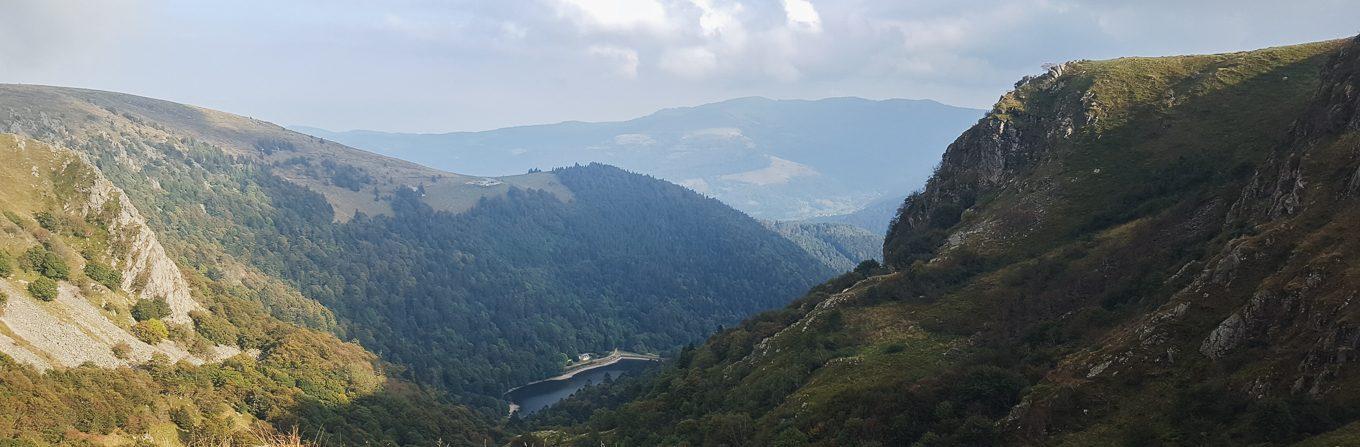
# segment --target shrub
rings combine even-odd
[[[111,290],[118,290],[122,281],[122,273],[106,265],[95,262],[88,262],[83,270],[86,276]]]
[[[127,359],[131,352],[131,348],[129,344],[125,342],[120,342],[111,347],[112,354],[119,359]]]
[[[226,345],[236,345],[238,342],[238,330],[225,319],[203,311],[195,311],[190,313],[190,316],[193,320],[197,331],[205,338],[216,343]]]
[[[168,338],[169,334],[169,330],[165,323],[159,319],[151,319],[139,322],[133,326],[131,332],[140,340],[149,344],[155,344]]]
[[[41,227],[50,231],[57,232],[61,229],[61,222],[59,218],[49,212],[44,211],[33,214],[35,219]]]
[[[61,257],[44,247],[38,246],[30,249],[24,255],[26,266],[32,270],[47,278],[62,280],[69,278],[70,271],[69,267]]]
[[[7,254],[0,252],[0,278],[6,278],[10,277],[13,273],[14,269],[13,262]]]
[[[162,296],[154,299],[148,299],[140,300],[131,308],[131,313],[135,320],[140,321],[144,321],[156,319],[162,319],[170,315],[171,309],[166,301]]]
[[[56,281],[47,277],[39,277],[28,285],[28,290],[31,295],[36,298],[43,301],[51,301],[55,300],[58,294],[58,285]]]

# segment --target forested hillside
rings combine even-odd
[[[503,178],[479,178],[446,173],[348,148],[252,119],[157,100],[90,90],[12,85],[0,87],[0,128],[71,148],[85,155],[144,212],[171,256],[193,274],[236,291],[277,318],[355,340],[383,358],[402,366],[402,376],[444,391],[493,417],[503,414],[499,394],[510,386],[551,375],[574,353],[616,348],[653,352],[683,345],[754,312],[781,305],[832,272],[788,241],[737,211],[678,186],[605,166],[584,166]]]
[[[246,288],[220,282],[177,267],[166,255],[136,209],[121,191],[76,153],[9,134],[0,134],[0,216],[0,396],[0,437],[6,445],[129,445],[140,441],[157,445],[254,445],[274,434],[296,429],[338,445],[373,443],[428,444],[440,439],[453,444],[477,445],[493,438],[492,423],[463,408],[441,403],[435,396],[388,376],[388,366],[356,344],[343,342],[332,335],[287,324],[271,317]]]
[[[555,437],[562,443],[597,445],[600,441],[644,445],[1240,445],[1354,445],[1357,441],[1356,309],[1360,252],[1353,239],[1360,203],[1360,38],[1220,55],[1081,61],[1055,66],[1043,75],[1025,78],[979,123],[951,145],[925,190],[907,199],[885,242],[886,269],[866,267],[820,286],[788,308],[754,317],[683,353],[657,377],[587,392],[544,417],[530,437]]]

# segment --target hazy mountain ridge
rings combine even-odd
[[[439,134],[407,134],[366,131],[333,132],[315,128],[295,127],[300,131],[434,167],[461,172],[504,174],[590,162],[601,162],[660,177],[714,197],[759,219],[794,220],[815,216],[850,213],[883,196],[900,194],[919,187],[948,141],[961,130],[975,121],[982,111],[948,106],[931,101],[834,98],[814,101],[743,98],[701,106],[667,109],[630,121],[597,123],[569,122],[486,131]]]
[[[138,138],[164,145],[205,144],[221,149],[227,156],[243,158],[269,167],[275,175],[322,194],[334,209],[336,220],[348,220],[356,211],[371,215],[390,214],[390,198],[394,191],[405,186],[425,185],[427,193],[425,200],[437,209],[457,212],[474,206],[480,198],[502,195],[512,187],[541,189],[558,193],[568,200],[570,196],[547,175],[519,175],[493,179],[449,173],[401,160],[357,150],[297,133],[264,121],[172,102],[112,92],[60,87],[0,84],[0,118],[9,132],[67,141],[87,141],[112,138]],[[162,154],[125,151],[107,155],[121,161],[162,159]]]
[[[758,444],[1015,445],[1195,444],[1200,445],[1354,445],[1357,424],[1354,309],[1346,304],[1360,286],[1354,273],[1360,251],[1348,237],[1359,220],[1360,42],[1359,38],[1230,54],[1072,62],[1020,81],[981,122],[952,144],[927,188],[907,199],[884,244],[888,270],[861,270],[826,283],[786,309],[755,317],[682,354],[660,376],[581,396],[544,421],[570,427],[567,443],[721,444],[754,439]]]

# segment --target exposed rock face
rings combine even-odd
[[[38,301],[26,291],[29,280],[22,277],[0,279],[0,292],[8,298],[0,310],[0,352],[41,369],[76,366],[88,363],[106,368],[147,361],[155,354],[163,354],[170,360],[199,364],[236,355],[240,349],[222,345],[196,355],[168,339],[153,345],[142,342],[124,327],[131,322],[109,309],[144,299],[165,298],[172,312],[165,319],[167,323],[193,326],[188,312],[204,308],[190,296],[189,286],[178,267],[168,257],[156,237],[127,198],[77,153],[14,136],[0,134],[0,150],[7,151],[11,172],[0,174],[9,189],[0,204],[14,217],[33,212],[33,204],[59,205],[68,217],[96,224],[107,231],[107,257],[122,275],[121,292],[108,291],[84,277],[60,282],[57,297],[51,302]],[[0,223],[8,240],[31,247],[43,243],[58,252],[69,253],[67,263],[76,258],[68,237],[31,225],[27,231],[8,219]],[[76,283],[90,284],[84,291]],[[72,235],[73,240],[89,241]]]
[[[938,169],[923,191],[908,197],[887,234],[883,256],[889,265],[901,266],[911,261],[918,252],[903,240],[913,235],[949,227],[959,220],[960,213],[973,205],[977,198],[1006,186],[1038,188],[1053,187],[1042,182],[1025,185],[1016,184],[1042,160],[1051,155],[1055,147],[1099,120],[1100,108],[1094,96],[1070,84],[1071,78],[1063,76],[1072,70],[1076,61],[1051,67],[1044,75],[1024,78],[976,125],[963,133],[946,151]],[[993,238],[1001,235],[990,232],[985,224],[975,228],[955,229],[949,245],[960,245],[964,238]],[[1043,110],[1027,110],[1022,106],[1029,97],[1048,96],[1056,98]],[[1042,218],[1043,203],[1030,203],[1031,219]]]
[[[67,168],[91,173],[92,178],[89,184],[75,186],[76,193],[85,197],[79,211],[86,216],[101,216],[107,221],[112,240],[111,244],[117,269],[121,270],[123,279],[122,288],[132,292],[142,299],[165,298],[173,313],[167,320],[174,323],[187,324],[192,322],[188,315],[190,311],[203,309],[191,296],[188,285],[177,265],[170,259],[152,231],[124,193],[90,166]]]

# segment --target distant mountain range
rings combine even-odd
[[[666,109],[644,117],[620,122],[568,122],[483,131],[434,134],[391,133],[362,130],[339,132],[300,126],[293,130],[447,171],[493,176],[508,175],[581,163],[601,162],[665,179],[718,199],[759,219],[792,220],[853,213],[880,199],[891,198],[893,210],[906,193],[922,186],[948,142],[983,116],[983,110],[955,107],[928,100],[837,98],[817,100],[779,100],[751,97],[692,107]],[[867,227],[882,235],[887,219]]]

